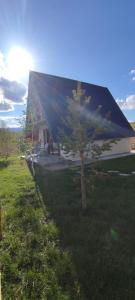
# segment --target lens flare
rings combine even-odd
[[[32,56],[31,56],[29,52],[28,52],[24,49],[20,47],[15,47],[10,50],[10,51],[7,58],[7,62],[8,76],[13,80],[19,80],[27,77],[30,70],[33,69],[33,65],[34,65]]]

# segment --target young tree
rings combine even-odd
[[[18,124],[19,123],[22,130],[21,131],[20,136],[19,134],[18,144],[20,151],[20,152],[24,153],[28,150],[31,150],[32,148],[32,137],[28,137],[32,131],[32,123],[31,114],[29,111],[26,118],[26,113],[25,109],[22,113],[22,114],[18,120]]]
[[[103,151],[111,149],[111,145],[115,141],[104,141],[100,147],[95,141],[96,135],[105,130],[103,123],[99,122],[99,112],[102,107],[98,106],[97,110],[91,114],[88,112],[87,107],[91,101],[91,97],[85,97],[85,91],[81,89],[80,83],[78,83],[77,90],[72,91],[73,97],[68,99],[68,111],[67,116],[64,121],[65,126],[68,130],[68,135],[64,130],[60,130],[60,136],[59,136],[61,143],[64,147],[64,150],[72,155],[79,156],[80,161],[81,175],[81,199],[82,209],[86,210],[87,204],[86,192],[85,169],[85,164],[88,158],[92,161],[98,160]],[[82,97],[84,95],[84,100],[81,105]]]

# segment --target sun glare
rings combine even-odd
[[[13,80],[19,80],[27,77],[29,72],[29,70],[33,69],[33,61],[32,57],[29,52],[28,52],[24,49],[19,47],[15,47],[10,50],[10,51],[7,58],[7,66],[8,76]]]

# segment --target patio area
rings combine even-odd
[[[46,170],[53,171],[63,170],[69,168],[69,167],[80,166],[80,160],[76,160],[67,159],[62,156],[60,156],[56,154],[49,154],[51,155],[46,154],[41,156],[39,154],[39,156],[35,154],[34,155],[30,155],[25,157],[27,161],[33,164],[37,164],[42,167],[46,169]],[[123,157],[135,155],[135,151],[131,151],[131,152],[119,154],[104,156],[99,158],[99,160],[108,160]],[[90,159],[86,159],[85,162],[85,164],[87,164],[91,163],[92,160]]]

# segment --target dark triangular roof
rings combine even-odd
[[[44,114],[46,121],[47,119],[48,126],[54,138],[56,138],[59,128],[65,127],[64,126],[63,120],[66,115],[68,99],[76,95],[76,90],[80,87],[84,93],[80,98],[80,105],[88,104],[86,106],[87,110],[91,116],[95,116],[100,124],[103,122],[106,127],[105,131],[98,135],[98,139],[130,137],[135,135],[135,133],[120,109],[110,92],[106,87],[99,86],[83,82],[79,82],[75,80],[65,78],[31,71],[29,79],[28,102],[33,108],[34,114],[36,114],[38,119],[38,110],[42,110],[42,115]]]

